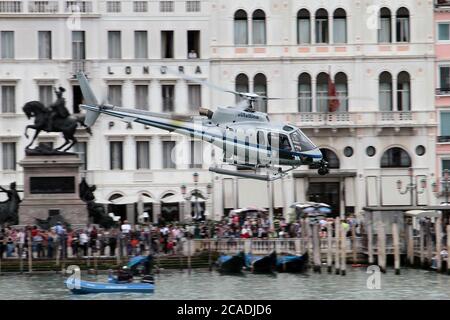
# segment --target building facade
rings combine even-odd
[[[72,112],[79,113],[78,105],[83,100],[73,73],[84,70],[100,99],[109,103],[161,112],[196,115],[199,107],[214,108],[236,104],[236,97],[184,79],[171,70],[208,81],[224,88],[286,98],[257,105],[258,110],[267,111],[272,121],[289,122],[299,126],[323,151],[330,164],[331,172],[327,177],[318,176],[315,170],[303,165],[283,179],[270,183],[213,174],[207,170],[212,159],[220,159],[220,153],[205,142],[194,141],[156,129],[122,122],[102,116],[92,129],[92,137],[82,129],[78,134],[80,142],[75,149],[85,161],[83,173],[89,183],[97,185],[97,198],[116,202],[108,209],[132,221],[136,220],[136,212],[146,210],[152,216],[178,220],[189,219],[195,203],[206,209],[207,217],[217,219],[233,208],[248,206],[274,207],[275,212],[287,214],[293,201],[318,201],[330,203],[335,214],[360,213],[364,206],[417,205],[435,204],[438,200],[429,186],[438,174],[441,164],[436,156],[438,121],[435,108],[439,97],[433,95],[436,76],[435,41],[435,3],[403,1],[254,1],[57,1],[0,1],[0,78],[2,109],[0,114],[2,165],[0,184],[5,185],[13,180],[23,185],[21,169],[17,164],[23,157],[27,140],[23,136],[24,126],[30,123],[20,108],[29,100],[52,101],[52,86],[65,86],[67,105]],[[334,81],[340,103],[337,112],[328,112],[328,76]],[[418,194],[400,193],[411,180],[429,182],[426,188],[418,187]],[[57,144],[62,140],[55,134],[42,134],[39,141]],[[149,199],[143,208],[138,208],[137,200],[142,193]],[[198,172],[198,182],[194,181],[193,174]]]

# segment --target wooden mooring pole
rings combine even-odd
[[[413,231],[413,227],[412,223],[408,223],[406,226],[407,242],[407,260],[409,265],[412,266],[414,265],[414,244]]]
[[[327,253],[327,269],[328,273],[331,273],[332,271],[332,262],[333,264],[332,257],[332,226],[331,222],[328,222],[327,227],[327,246],[328,244]]]
[[[338,216],[335,220],[335,245],[335,274],[340,274],[340,229],[341,231],[340,219]]]
[[[188,272],[190,275],[191,271],[191,246],[192,240],[190,239],[189,238],[187,242],[188,246]]]
[[[426,268],[428,269],[431,265],[432,261],[432,253],[433,247],[431,231],[432,227],[431,226],[431,220],[429,220],[426,225],[427,225],[426,235],[427,249],[427,264]]]
[[[435,232],[436,246],[435,244],[436,250],[436,262],[437,272],[441,272],[442,270],[441,252],[442,248],[441,247],[442,245],[441,240],[441,236],[442,226],[441,221],[442,221],[440,217],[439,216],[436,220],[435,225]]]
[[[341,258],[340,269],[341,267],[340,274],[343,276],[347,275],[346,274],[347,255],[346,242],[346,231],[341,224],[341,229],[340,227],[341,233]]]
[[[425,267],[425,263],[424,244],[424,227],[425,227],[423,222],[422,221],[419,225],[419,238],[420,244],[419,242],[420,260],[420,264],[423,269]]]
[[[386,271],[386,249],[385,245],[386,241],[385,237],[384,226],[381,220],[378,224],[377,231],[377,246],[378,244],[377,253],[378,265],[380,268],[381,272],[385,273]]]
[[[320,244],[319,231],[319,227],[318,222],[314,221],[312,227],[312,238],[313,248],[314,266],[313,268],[314,272],[321,273],[321,261]]]
[[[450,249],[450,225],[449,223],[446,227],[447,243],[447,253]],[[450,276],[450,258],[448,255],[447,257],[447,264],[446,262],[447,274],[449,274]]]
[[[400,274],[400,256],[399,239],[398,226],[396,222],[395,221],[392,225],[393,247],[394,245],[394,264],[395,274],[398,275]]]
[[[374,222],[370,221],[367,226],[367,230],[368,248],[368,261],[369,265],[373,265],[374,264],[373,245],[373,223]]]
[[[28,233],[28,272],[31,273],[32,273],[32,243],[31,230],[29,230]]]
[[[357,263],[357,251],[356,234],[356,228],[355,224],[352,224],[351,230],[352,240],[352,263],[355,264]]]

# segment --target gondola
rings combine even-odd
[[[154,293],[154,284],[150,283],[118,283],[110,282],[106,283],[85,281],[80,280],[78,285],[73,279],[65,281],[66,286],[70,289],[72,293],[77,294],[107,293],[119,293],[117,292],[126,293]]]
[[[218,259],[217,261],[218,271],[222,273],[241,273],[243,268],[245,264],[245,255],[242,251],[237,254],[232,256],[230,255],[221,255]]]
[[[251,254],[246,255],[246,268],[254,273],[271,273],[275,271],[277,260],[277,255],[275,251],[274,250],[271,254],[264,256],[257,256],[249,255]]]
[[[308,259],[308,253],[306,253],[302,255],[284,255],[277,258],[276,270],[279,272],[298,273],[306,271],[307,267]]]

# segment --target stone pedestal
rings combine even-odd
[[[46,220],[50,214],[55,214],[59,213],[70,224],[88,224],[88,213],[86,205],[80,198],[79,193],[80,174],[79,170],[82,163],[77,154],[66,153],[68,154],[46,155],[27,155],[19,164],[23,167],[24,177],[24,196],[19,208],[19,224],[23,225],[36,223],[35,218]]]

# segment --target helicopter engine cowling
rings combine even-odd
[[[205,108],[199,108],[199,115],[204,116],[205,116],[209,119],[211,119],[212,118],[214,114],[215,113],[210,110]]]
[[[209,111],[213,114],[211,116],[211,121],[217,124],[231,123],[254,122],[261,122],[266,123],[268,122],[267,115],[264,113],[254,111],[250,112],[230,107],[226,108],[220,107],[214,112]]]

